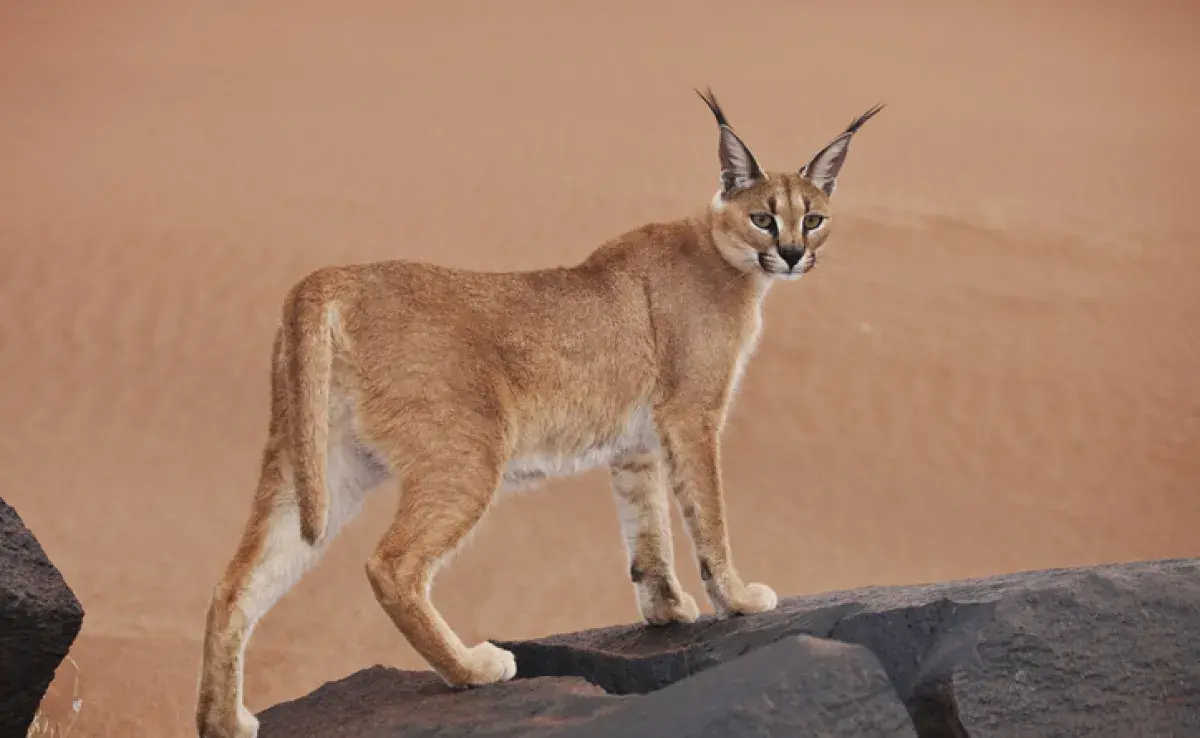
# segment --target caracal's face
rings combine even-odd
[[[726,199],[718,192],[712,203],[714,229],[717,245],[726,260],[744,272],[764,275],[771,279],[796,280],[814,268],[817,262],[819,251],[829,236],[832,215],[828,196],[798,173],[772,173],[750,187],[736,192]]]
[[[731,264],[746,273],[764,275],[769,279],[796,280],[816,265],[818,252],[829,237],[831,219],[830,202],[853,135],[883,107],[878,104],[855,119],[845,130],[819,151],[803,166],[790,173],[764,172],[747,145],[731,128],[714,95],[709,91],[700,95],[716,118],[719,129],[720,188],[712,202],[713,237],[723,257]]]

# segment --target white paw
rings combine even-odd
[[[238,725],[234,734],[235,738],[257,738],[259,730],[259,722],[255,716],[244,706],[239,706],[238,713]]]
[[[660,599],[643,606],[642,613],[645,620],[652,625],[665,625],[673,622],[682,623],[693,623],[699,618],[699,609],[695,600],[689,593],[679,591],[677,603],[664,599]]]
[[[742,614],[751,614],[757,612],[767,612],[774,609],[775,605],[779,605],[779,595],[775,595],[775,590],[757,582],[752,582],[743,590],[733,607],[734,612]]]
[[[774,610],[778,603],[778,597],[772,588],[760,583],[752,583],[747,586],[739,611],[743,613],[759,613]]]
[[[223,716],[210,712],[198,721],[199,734],[200,738],[257,738],[259,727],[259,721],[245,706],[239,705],[235,713],[225,712]]]
[[[732,596],[723,602],[717,597],[711,597],[717,616],[723,618],[738,615],[761,613],[774,610],[778,603],[778,598],[775,592],[768,586],[758,583],[752,583],[742,587]]]
[[[477,686],[510,680],[517,674],[515,656],[510,652],[500,648],[489,642],[483,642],[470,649],[465,664],[469,672],[467,684],[471,686]]]

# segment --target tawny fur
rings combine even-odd
[[[215,589],[208,612],[197,708],[197,727],[202,738],[246,738],[257,735],[257,722],[243,701],[244,648],[256,623],[316,563],[339,530],[354,518],[371,488],[395,478],[402,493],[393,524],[366,564],[367,577],[380,604],[413,647],[449,685],[482,685],[515,677],[514,656],[486,642],[468,648],[444,621],[428,597],[435,570],[479,522],[502,489],[598,467],[609,468],[640,613],[652,625],[696,620],[695,600],[681,589],[673,564],[667,488],[680,505],[713,608],[722,616],[771,610],[778,600],[770,587],[744,581],[734,565],[727,529],[720,470],[719,436],[740,375],[760,336],[762,301],[774,280],[797,278],[811,269],[831,230],[830,198],[852,134],[879,108],[871,109],[797,172],[763,173],[710,94],[704,97],[718,121],[721,188],[708,207],[678,221],[646,225],[603,244],[578,266],[512,273],[481,273],[401,261],[323,268],[303,278],[288,292],[273,349],[271,418],[259,484],[240,544]]]

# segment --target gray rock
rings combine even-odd
[[[0,499],[0,736],[25,736],[57,669],[81,629],[84,610],[59,571],[50,561],[36,538],[25,526],[17,511]]]
[[[531,678],[473,689],[451,690],[429,672],[404,672],[377,666],[324,686],[299,700],[274,706],[260,714],[260,738],[368,736],[517,738],[524,735],[550,738],[639,737],[710,738],[747,735],[766,736],[816,735],[851,738],[862,736],[916,738],[911,722],[877,659],[865,647],[798,636],[761,648],[751,655],[723,664],[648,695],[613,696],[577,677]]]
[[[473,690],[448,690],[432,674],[372,669],[324,686],[309,696],[262,712],[263,736],[545,736],[579,738],[595,735],[743,736],[804,735],[918,735],[923,738],[999,736],[1200,736],[1200,560],[1179,560],[1026,572],[975,580],[899,587],[878,587],[787,599],[772,613],[659,628],[633,624],[502,645],[518,655],[518,680]]]
[[[616,693],[643,692],[686,677],[797,632],[866,646],[878,657],[922,736],[1093,736],[1200,735],[1200,560],[1176,560],[1037,571],[939,584],[870,588],[787,599],[772,613],[720,621],[705,618],[694,624],[660,629],[629,625],[501,645],[515,650],[519,676],[577,674]]]
[[[801,635],[790,637],[649,694],[625,699],[629,704],[584,723],[552,733],[553,738],[661,738],[725,738],[729,736],[815,736],[855,738],[917,738],[912,722],[877,659],[864,647]]]
[[[449,738],[468,735],[483,738],[516,738],[529,735],[543,735],[556,728],[584,721],[621,705],[621,698],[607,695],[600,688],[573,677],[519,680],[475,689],[452,690],[431,672],[402,671],[376,666],[323,686],[303,698],[273,706],[259,714],[259,738],[325,738],[360,737]]]

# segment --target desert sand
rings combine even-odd
[[[72,736],[193,736],[192,711],[206,601],[247,515],[267,420],[269,347],[284,291],[307,271],[326,264],[402,257],[490,271],[574,264],[602,241],[651,220],[673,219],[705,204],[717,186],[716,127],[692,88],[712,84],[739,132],[769,169],[795,167],[877,100],[889,106],[856,137],[835,198],[839,220],[820,267],[801,283],[777,285],[766,303],[764,335],[723,438],[734,556],[743,573],[790,595],[863,585],[919,582],[1036,568],[1200,554],[1200,226],[1194,177],[1200,166],[1200,8],[1183,2],[728,2],[154,3],[147,0],[80,3],[0,2],[0,326],[3,496],[19,510],[88,610],[74,650],[83,707]],[[598,472],[504,501],[435,585],[435,601],[466,640],[527,638],[637,618],[606,475]],[[256,711],[372,664],[423,667],[374,601],[361,567],[394,508],[396,489],[384,486],[324,560],[258,627],[248,653],[249,706]],[[699,595],[698,577],[676,518],[683,582]]]

